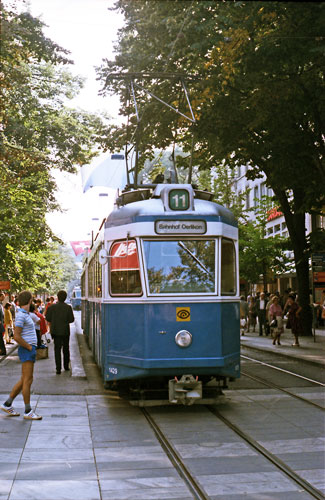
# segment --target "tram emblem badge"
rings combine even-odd
[[[186,321],[187,322],[191,321],[190,307],[176,307],[176,321],[180,321],[182,322]]]

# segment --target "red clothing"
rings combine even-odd
[[[47,323],[46,325],[45,317],[39,312],[35,310],[34,312],[40,319],[40,334],[42,335],[46,333],[47,331]]]

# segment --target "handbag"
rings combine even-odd
[[[48,348],[45,346],[41,347],[43,348],[38,348],[36,351],[36,360],[45,359],[49,358],[48,357]]]
[[[276,328],[278,325],[278,323],[276,319],[273,319],[271,323],[270,322],[270,327],[272,328]]]
[[[13,338],[14,334],[14,331],[12,327],[8,327],[7,331],[8,329],[8,332],[9,338]]]

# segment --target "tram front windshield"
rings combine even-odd
[[[166,293],[215,293],[215,240],[186,240],[164,241],[156,240],[154,241],[143,241],[145,259],[148,279],[149,293],[155,294]]]

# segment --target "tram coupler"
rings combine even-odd
[[[170,380],[168,384],[169,392],[169,402],[175,404],[191,405],[202,398],[202,382],[198,381],[198,377],[195,378],[191,375],[183,375],[179,381],[176,376],[174,379]]]

